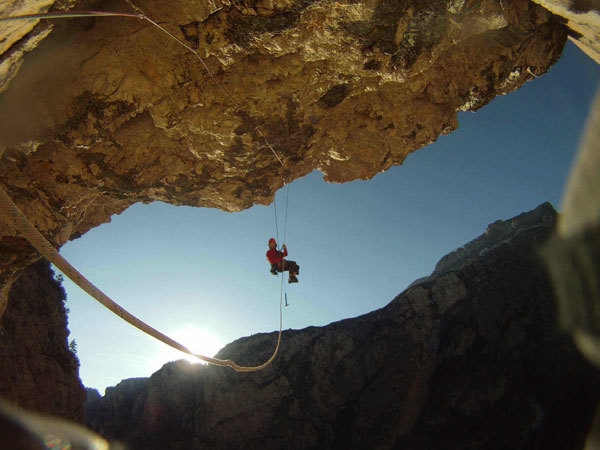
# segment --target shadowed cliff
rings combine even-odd
[[[108,438],[122,440],[134,449],[216,448],[423,449],[461,448],[478,449],[581,449],[600,393],[597,371],[577,352],[569,337],[558,329],[551,286],[537,252],[555,228],[556,213],[548,203],[531,212],[490,226],[484,235],[442,259],[432,275],[415,283],[385,307],[372,313],[324,326],[284,332],[282,353],[272,365],[260,373],[242,374],[220,368],[195,365],[182,361],[168,364],[149,378],[126,380],[107,390],[105,397],[88,393],[88,425]],[[243,338],[228,345],[217,355],[251,365],[267,359],[278,335],[272,333]]]
[[[85,391],[79,379],[79,362],[69,347],[66,311],[64,304],[66,293],[58,281],[54,279],[54,274],[48,262],[42,260],[27,268],[13,285],[6,310],[0,321],[0,399],[8,400],[23,408],[83,423]]]
[[[234,210],[270,202],[281,183],[319,169],[329,181],[363,180],[402,162],[407,155],[455,129],[458,111],[473,111],[544,73],[559,57],[566,38],[593,36],[599,27],[578,31],[554,1],[539,1],[545,8],[528,1],[385,1],[336,3],[317,1],[205,2],[192,8],[186,0],[167,2],[139,0],[142,9],[199,52],[211,72],[205,72],[196,57],[143,21],[95,19],[0,29],[0,184],[56,248],[137,202],[161,201]],[[589,383],[591,370],[574,351],[569,339],[556,331],[548,279],[530,250],[532,230],[511,235],[510,227],[492,225],[488,235],[508,229],[502,240],[477,242],[443,259],[433,275],[417,282],[383,310],[324,328],[286,332],[287,351],[268,372],[240,377],[211,368],[170,365],[150,379],[124,383],[89,408],[99,429],[144,448],[258,447],[273,448],[417,448],[453,445],[468,448],[577,448],[588,420],[589,405],[597,399],[597,388]],[[24,269],[40,257],[4,215],[0,219],[0,318],[8,311],[10,287]],[[579,289],[583,313],[572,305],[572,289],[562,288],[564,310],[575,311],[584,324],[575,336],[589,347],[590,336],[597,335],[596,311],[589,288],[597,279],[597,265],[586,273],[587,289]],[[223,349],[223,355],[262,361],[273,343],[274,334],[240,340]],[[34,385],[49,373],[63,375],[48,368],[13,390],[27,392],[33,408],[46,409]],[[2,1],[1,11],[34,12],[53,1]],[[122,8],[121,2],[58,2],[54,6]],[[274,145],[285,166],[265,147],[262,131]],[[597,232],[580,247],[598,250]],[[9,320],[11,324],[31,324],[27,314]],[[230,103],[219,85],[225,86],[241,104]],[[44,356],[44,342],[30,342]],[[593,7],[584,10],[597,22]],[[597,192],[587,195],[597,205]],[[53,355],[48,367],[63,357]],[[552,430],[564,440],[549,437]]]

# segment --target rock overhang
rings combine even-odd
[[[280,185],[319,169],[327,181],[340,182],[370,178],[403,161],[407,155],[457,128],[457,112],[479,109],[498,95],[510,92],[543,73],[560,57],[568,31],[548,10],[528,1],[520,0],[509,6],[493,1],[464,2],[370,1],[360,2],[286,1],[212,2],[195,9],[182,0],[167,5],[153,0],[135,3],[151,18],[197,52],[197,56],[146,21],[133,18],[75,19],[52,24],[55,30],[26,57],[19,71],[0,96],[0,184],[34,223],[57,247],[108,220],[134,203],[159,201],[235,211],[270,202]],[[37,257],[31,248],[8,223],[0,222],[0,228],[8,275]],[[100,7],[132,11],[126,3]]]

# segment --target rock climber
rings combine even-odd
[[[297,283],[298,281],[297,275],[299,275],[299,265],[294,261],[284,259],[288,254],[286,245],[284,243],[281,251],[277,250],[277,243],[274,238],[270,238],[268,242],[269,249],[266,254],[267,259],[271,265],[271,274],[276,275],[280,272],[289,271],[289,276],[288,283]]]

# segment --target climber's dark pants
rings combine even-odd
[[[274,264],[272,264],[271,269],[273,271],[275,270],[279,272],[288,271],[297,275],[299,274],[299,266],[295,261],[287,260],[283,260],[282,262]]]

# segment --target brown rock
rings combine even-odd
[[[190,7],[185,0],[166,3],[146,0],[137,5],[179,39],[198,51],[199,58],[144,20],[128,18],[73,19],[52,22],[55,30],[27,57],[18,74],[0,97],[0,184],[56,247],[104,222],[136,202],[161,201],[235,211],[271,201],[284,179],[291,180],[319,169],[328,181],[339,182],[368,178],[404,160],[408,154],[457,128],[457,111],[475,110],[546,71],[560,56],[566,37],[566,28],[546,10],[526,0],[506,4],[495,1],[449,2],[386,1],[335,3],[321,1],[209,3],[204,7]],[[15,253],[0,280],[6,290],[17,271],[36,257],[25,245]],[[8,224],[0,220],[0,238],[19,236]],[[110,9],[132,11],[124,4]],[[86,4],[75,2],[75,9],[85,9]]]
[[[533,0],[553,13],[565,19],[566,24],[569,29],[569,36],[571,40],[587,54],[591,58],[600,64],[600,3],[596,0]]]
[[[403,161],[407,155],[457,127],[456,112],[478,109],[498,95],[518,89],[523,83],[546,72],[560,55],[568,32],[561,19],[531,1],[375,1],[335,3],[321,1],[227,2],[163,2],[144,0],[138,6],[183,42],[197,50],[203,61],[142,19],[106,18],[0,23],[0,184],[56,248],[139,202],[161,201],[233,211],[270,202],[281,184],[318,169],[332,183],[367,178]],[[303,430],[301,446],[313,446],[330,439],[349,422],[361,429],[379,422],[390,440],[417,426],[415,413],[423,407],[428,389],[416,381],[409,390],[389,395],[378,389],[378,373],[343,365],[351,344],[374,340],[367,366],[381,369],[392,331],[384,328],[352,334],[339,330],[341,337],[322,338],[316,330],[313,361],[298,358],[301,367],[337,367],[344,384],[331,380],[315,388],[308,382],[321,374],[298,369],[264,388],[261,379],[251,379],[248,389],[264,390],[266,402],[300,419],[282,432],[273,424],[255,444],[277,442],[278,436]],[[431,370],[430,354],[415,344],[429,330],[437,329],[426,299],[437,297],[439,314],[451,311],[469,289],[450,269],[431,286],[418,284],[407,294],[417,326],[400,315],[402,356],[390,370],[398,379],[422,380]],[[35,251],[2,214],[0,218],[0,316],[8,314],[10,287],[21,271],[39,258]],[[227,417],[243,395],[237,392],[225,403],[198,411],[215,430],[224,416],[240,440],[248,434],[243,420],[260,422],[263,418],[250,403],[240,416]],[[10,1],[0,4],[0,15],[34,13],[45,7],[83,9],[96,7],[96,1]],[[477,332],[468,327],[454,339],[457,354],[469,353]],[[360,396],[361,389],[377,393],[360,401],[356,410],[347,408],[342,392]],[[294,396],[282,407],[280,394],[307,388],[313,396],[308,402]],[[22,402],[38,402],[32,379],[23,385]],[[189,416],[181,440],[204,433]],[[302,416],[310,409],[326,414],[316,423]],[[388,412],[403,411],[392,423],[384,420]],[[160,411],[138,420],[160,422]],[[478,403],[470,400],[463,409],[476,411]],[[521,330],[510,328],[512,339],[518,342]],[[377,405],[388,398],[393,402],[378,412]],[[64,376],[53,364],[54,382]],[[443,342],[440,330],[431,343]],[[124,4],[114,4],[114,9],[127,9]],[[497,394],[506,381],[499,380]],[[157,392],[157,404],[165,401]]]

